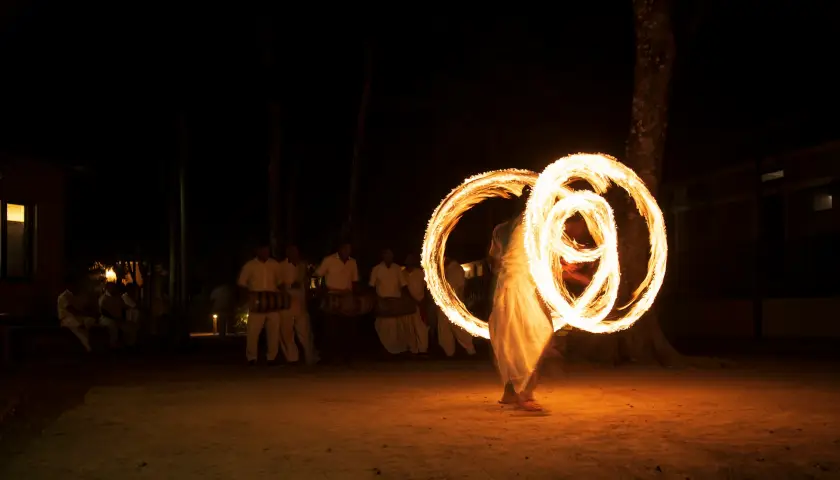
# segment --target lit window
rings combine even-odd
[[[3,278],[23,278],[31,276],[34,262],[33,255],[33,226],[32,221],[34,217],[33,207],[13,203],[1,202],[3,224],[1,242],[2,248],[2,256],[0,263]]]
[[[779,170],[777,171],[765,173],[761,175],[761,181],[766,182],[780,179],[784,177],[784,170]]]
[[[813,203],[813,211],[820,211],[831,210],[833,207],[833,199],[832,195],[823,193],[819,193],[814,196]]]

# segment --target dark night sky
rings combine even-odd
[[[360,203],[368,251],[392,244],[400,255],[419,248],[426,219],[443,195],[469,174],[501,167],[541,168],[553,159],[575,151],[601,151],[621,157],[628,124],[633,62],[633,35],[630,2],[596,2],[559,13],[451,18],[427,15],[334,15],[332,19],[288,12],[202,11],[181,12],[110,10],[22,0],[2,12],[4,87],[0,102],[0,151],[46,158],[72,165],[88,165],[88,174],[76,174],[77,182],[96,185],[97,191],[74,195],[74,231],[124,228],[127,217],[145,244],[166,245],[165,167],[178,156],[177,118],[184,111],[189,131],[189,211],[192,252],[196,259],[227,258],[236,263],[241,246],[265,231],[269,101],[279,97],[284,107],[283,161],[296,167],[300,184],[297,194],[299,241],[311,257],[321,256],[334,244],[346,202],[356,116],[363,79],[363,40],[373,39],[374,76],[363,158]],[[665,175],[675,178],[826,138],[837,126],[836,14],[802,6],[821,2],[777,2],[772,11],[762,2],[708,2],[695,36],[680,34]],[[270,75],[260,62],[265,43],[259,26],[273,24],[278,68]],[[71,240],[71,252],[90,254],[105,250],[104,240],[85,241]],[[462,235],[454,240],[468,256],[486,242]],[[676,16],[681,33],[690,22],[689,8]],[[482,226],[487,212],[474,212],[464,220]]]

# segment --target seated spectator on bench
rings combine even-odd
[[[99,297],[100,320],[100,325],[105,326],[109,329],[111,347],[114,348],[118,347],[119,332],[122,331],[125,345],[134,345],[136,337],[136,323],[126,321],[126,315],[128,308],[123,298],[119,294],[117,284],[111,283],[107,283],[104,289],[104,293]]]
[[[89,329],[94,326],[99,325],[108,327],[109,331],[113,332],[116,326],[111,327],[104,325],[94,317],[85,313],[82,299],[76,295],[79,288],[76,278],[68,278],[65,283],[65,289],[58,297],[57,305],[58,315],[61,326],[66,328],[76,335],[86,350],[90,353],[91,349],[89,338]],[[113,339],[114,333],[111,334]]]
[[[142,313],[138,305],[138,289],[136,284],[132,283],[126,285],[125,290],[121,296],[121,297],[127,308],[125,315],[126,321],[134,324],[137,330],[140,330]]]

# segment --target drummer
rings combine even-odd
[[[354,287],[359,280],[358,267],[355,259],[350,256],[352,248],[350,243],[344,242],[339,247],[337,253],[325,257],[315,273],[315,277],[324,277],[328,292],[332,294],[352,294]],[[349,361],[356,338],[355,330],[356,326],[353,319],[332,314],[326,314],[324,318],[324,339],[326,360],[331,361],[343,360]]]
[[[267,292],[277,292],[282,282],[282,277],[279,262],[270,257],[270,249],[267,242],[262,242],[256,249],[256,256],[244,265],[239,276],[238,285],[249,297],[252,293]],[[266,333],[267,353],[266,357],[269,365],[275,365],[279,347],[280,323],[280,311],[265,313],[249,312],[247,328],[246,357],[249,365],[255,365],[258,357],[258,342],[261,330],[265,327]]]

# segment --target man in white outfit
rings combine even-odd
[[[315,276],[324,278],[328,295],[351,295],[354,291],[359,278],[356,260],[350,256],[352,248],[350,243],[345,242],[340,245],[337,253],[325,257],[315,272]],[[323,317],[324,354],[330,362],[342,361],[350,361],[356,346],[356,318],[327,313]]]
[[[400,315],[402,316],[376,316],[375,327],[381,343],[390,354],[398,354],[408,351],[414,342],[413,337],[413,327],[410,316]],[[406,283],[401,267],[393,262],[393,252],[387,249],[382,252],[382,261],[373,268],[370,277],[370,286],[375,288],[378,299],[398,299],[402,297],[402,290]]]
[[[429,328],[426,318],[426,311],[424,302],[426,286],[424,272],[420,266],[419,256],[412,254],[407,256],[403,271],[404,281],[407,285],[408,290],[411,296],[417,304],[417,314],[414,318],[413,323],[413,333],[414,341],[410,348],[413,353],[426,353],[428,349],[429,335]]]
[[[237,284],[250,295],[262,292],[279,292],[278,287],[283,282],[279,263],[270,257],[270,250],[268,244],[261,244],[256,251],[256,257],[245,264],[241,271]],[[249,365],[255,365],[258,357],[258,344],[260,333],[264,327],[266,331],[267,354],[266,358],[270,365],[274,365],[279,349],[280,311],[261,313],[250,311],[248,316],[246,350],[246,357]]]
[[[439,343],[446,355],[450,357],[454,355],[456,350],[456,340],[466,350],[469,355],[474,355],[476,352],[473,343],[473,338],[471,334],[450,322],[444,313],[439,308],[437,309],[438,339]],[[455,261],[449,258],[445,258],[445,278],[459,298],[463,299],[465,284],[465,273],[462,266]]]
[[[295,335],[303,348],[306,365],[314,365],[318,360],[315,350],[310,325],[310,318],[307,310],[306,299],[306,288],[308,284],[307,264],[300,258],[299,249],[293,245],[289,245],[286,250],[286,259],[280,263],[281,278],[282,284],[290,296],[290,309],[280,311],[280,345],[287,362],[294,363],[299,361],[299,351],[295,339]]]

